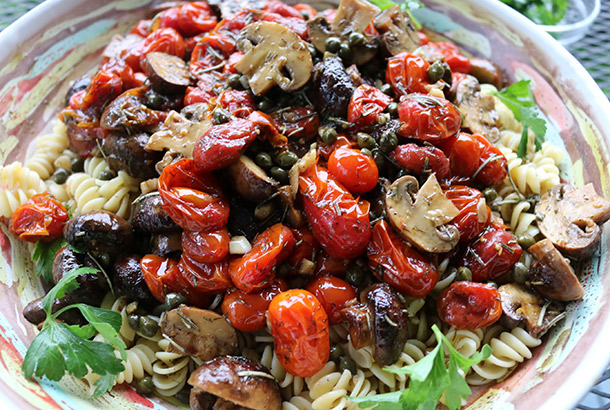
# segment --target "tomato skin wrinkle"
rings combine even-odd
[[[69,217],[68,212],[62,203],[58,201],[49,193],[35,194],[23,204],[16,209],[9,221],[9,230],[14,236],[23,241],[34,242],[40,241],[46,243],[52,242],[62,237],[64,224],[68,221]]]
[[[520,258],[522,250],[512,233],[501,229],[489,228],[481,234],[478,239],[470,244],[467,248],[461,261],[461,265],[471,269],[474,281],[487,281],[496,279],[508,272]]]
[[[356,298],[357,294],[355,288],[343,280],[333,276],[320,276],[310,281],[306,286],[306,290],[316,296],[322,305],[328,316],[330,324],[336,324],[342,322],[341,311],[345,306],[347,301]]]
[[[437,310],[442,321],[459,329],[472,330],[488,326],[496,322],[502,314],[502,307],[498,290],[494,286],[486,284],[464,281],[452,283],[450,287],[444,290],[440,295],[437,301]]]

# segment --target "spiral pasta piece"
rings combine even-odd
[[[34,146],[33,152],[24,165],[38,174],[41,179],[45,180],[51,176],[57,168],[55,162],[68,147],[69,141],[66,132],[66,125],[57,119],[53,124],[53,130],[51,133],[37,137],[33,142]]]
[[[303,392],[305,386],[304,379],[298,376],[294,376],[286,371],[282,366],[273,349],[273,345],[266,345],[261,356],[260,363],[267,368],[277,381],[282,391],[282,395],[287,399],[293,396],[297,396]]]
[[[160,350],[155,353],[157,359],[152,368],[153,383],[155,387],[155,392],[159,395],[165,397],[172,397],[182,389],[186,383],[188,377],[190,357],[183,354],[169,351],[170,343],[168,339],[161,339],[158,343]]]
[[[108,292],[102,301],[100,308],[118,312],[121,314],[121,321],[122,319],[121,327],[119,331],[119,336],[128,347],[132,345],[136,337],[136,331],[132,329],[128,322],[128,315],[125,309],[127,302],[126,298],[122,297],[117,298],[110,292]]]
[[[453,347],[464,357],[469,357],[478,351],[481,346],[481,344],[484,334],[483,329],[477,329],[473,331],[469,330],[458,329],[451,327],[445,333],[445,335]]]
[[[38,174],[19,162],[14,162],[5,166],[0,166],[0,216],[9,218],[16,210],[20,206],[33,196],[42,193],[46,191],[46,186]]]

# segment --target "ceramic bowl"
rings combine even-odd
[[[609,152],[610,130],[607,120],[610,115],[610,104],[584,68],[552,38],[518,13],[494,0],[455,0],[451,2],[432,0],[416,14],[426,26],[445,35],[469,51],[496,61],[511,80],[531,78],[536,100],[555,130],[548,138],[567,152],[563,176],[577,186],[591,181],[599,193],[610,199]],[[130,0],[95,2],[84,0],[48,0],[0,34],[0,164],[24,159],[28,145],[36,135],[47,129],[63,102],[63,97],[71,81],[96,66],[101,51],[113,34],[126,32],[138,20],[146,16],[147,0]],[[585,300],[568,308],[569,317],[545,337],[545,343],[534,351],[534,357],[523,365],[508,379],[494,386],[476,390],[469,400],[471,408],[571,409],[593,384],[610,359],[610,275],[606,272],[610,257],[606,246],[610,224],[605,227],[600,250],[591,260],[578,266],[586,292]],[[27,347],[35,334],[35,328],[20,315],[24,305],[42,295],[42,289],[33,273],[27,247],[8,236],[5,226],[1,224],[0,247],[0,402],[9,408],[74,409],[101,408],[144,409],[173,407],[158,400],[140,397],[129,386],[121,386],[100,398],[90,399],[84,382],[67,377],[59,383],[25,380],[20,366]]]

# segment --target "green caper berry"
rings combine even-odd
[[[325,144],[329,145],[333,144],[336,140],[337,136],[337,133],[335,129],[329,126],[323,126],[325,127],[320,127],[318,131],[320,137]]]
[[[230,74],[227,79],[229,86],[235,89],[239,89],[242,88],[242,85],[240,81],[241,76],[238,74]]]
[[[380,150],[376,148],[372,150],[373,158],[378,168],[382,168],[385,164],[385,159],[383,155]]]
[[[273,165],[273,161],[271,156],[268,153],[264,152],[259,152],[255,157],[255,163],[262,168],[266,170],[270,169]]]
[[[445,69],[441,60],[437,60],[431,65],[430,66],[427,72],[428,78],[431,83],[435,83],[443,78],[443,77],[445,73]]]
[[[497,200],[498,195],[497,191],[493,188],[491,187],[487,187],[489,188],[485,188],[482,193],[484,195],[487,202],[488,203],[492,203],[496,198]]]
[[[157,305],[153,310],[152,315],[155,316],[160,317],[163,313],[167,312],[168,308],[166,304],[164,302],[163,304]]]
[[[391,131],[386,131],[381,135],[379,142],[379,146],[380,150],[384,153],[389,153],[395,149],[398,143],[398,139],[395,133]]]
[[[370,157],[373,157],[373,154],[371,150],[367,148],[362,148],[361,151],[361,153],[366,155]]]
[[[104,252],[100,252],[97,256],[97,261],[104,267],[108,267],[111,265],[112,261],[111,257],[108,253]]]
[[[183,295],[176,293],[170,293],[166,295],[165,300],[165,305],[166,305],[168,309],[173,309],[181,305],[181,304],[185,304],[189,302],[188,301]]]
[[[358,132],[356,135],[358,146],[361,148],[368,148],[369,150],[375,148],[376,144],[376,142],[374,138],[370,135],[366,133],[362,132]]]
[[[53,175],[52,179],[55,183],[60,184],[64,184],[71,173],[70,171],[63,168],[58,168]]]
[[[269,171],[270,176],[275,179],[282,184],[287,184],[289,180],[287,171],[277,166],[273,166]]]
[[[140,327],[139,329],[140,333],[147,337],[151,337],[155,335],[157,332],[159,328],[158,324],[152,319],[150,317],[146,316],[141,316],[140,319]]]
[[[528,280],[528,270],[526,266],[521,262],[517,262],[513,267],[512,272],[512,277],[515,282],[523,284],[524,283]]]
[[[257,153],[261,152],[265,149],[265,145],[261,140],[257,139],[255,139],[248,148],[248,152],[251,153]]]
[[[127,316],[129,317],[127,318],[129,326],[134,330],[136,331],[139,330],[140,322],[140,317],[136,314],[132,314]]]
[[[152,109],[160,109],[164,102],[165,102],[163,97],[156,93],[152,92],[148,94],[146,101],[146,106]]]
[[[316,57],[317,53],[317,50],[313,44],[309,43],[306,44],[308,44],[308,48],[312,57]]]
[[[333,345],[330,349],[330,356],[329,358],[331,361],[338,362],[343,355],[344,357],[344,349],[339,345]]]
[[[462,266],[457,269],[456,280],[459,281],[472,281],[472,273],[470,269],[466,267]]]
[[[111,171],[103,171],[98,175],[98,179],[105,181],[108,181],[114,178],[115,178],[115,174]]]
[[[391,96],[393,92],[391,85],[387,83],[384,83],[380,88],[380,92],[381,90],[384,94],[389,95]]]
[[[242,88],[246,90],[250,88],[249,80],[247,76],[246,75],[242,75],[239,80],[240,83]]]
[[[536,243],[535,239],[532,235],[528,234],[521,234],[517,239],[518,244],[524,249],[528,249],[528,248]]]
[[[257,106],[260,111],[267,112],[271,111],[274,107],[274,103],[267,99],[262,99],[257,105]]]
[[[359,46],[365,43],[365,38],[363,34],[357,32],[353,32],[348,36],[348,41],[350,46]]]
[[[346,273],[345,280],[350,284],[357,287],[363,282],[366,272],[364,268],[356,264],[348,269]]]
[[[277,155],[276,160],[276,164],[283,168],[288,168],[295,164],[298,160],[299,159],[297,155],[293,152],[291,151],[282,151]]]
[[[349,45],[347,44],[341,44],[338,54],[341,59],[345,61],[350,61],[353,57],[353,52]]]
[[[215,108],[213,112],[212,117],[213,121],[216,125],[226,123],[230,120],[230,114],[225,110],[221,108]]]
[[[139,380],[138,380],[135,387],[136,387],[137,394],[138,393],[142,395],[148,395],[153,393],[155,388],[152,377],[150,376],[146,376]]]
[[[348,370],[353,374],[356,374],[357,370],[356,364],[353,359],[352,359],[348,357],[344,356],[340,358],[339,363],[339,368],[341,372]]]
[[[326,51],[331,52],[329,53],[334,53],[338,52],[341,46],[341,42],[339,38],[335,37],[330,37],[325,41],[325,45]]]
[[[71,171],[74,172],[83,172],[84,170],[84,160],[81,158],[75,157],[71,159]]]
[[[396,117],[398,114],[398,103],[394,102],[390,102],[386,108],[386,110],[391,116]]]

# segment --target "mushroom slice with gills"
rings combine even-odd
[[[354,33],[358,33],[362,35],[364,40],[359,44],[352,45],[353,56],[353,62],[358,65],[364,64],[372,59],[375,55],[378,49],[377,36],[366,33],[366,30],[381,9],[365,0],[341,0],[337,12],[336,16],[331,24],[323,17],[319,16],[307,22],[309,36],[310,40],[317,50],[323,53],[326,51],[326,41],[329,37],[334,36],[341,38],[344,42],[348,41],[350,34]]]
[[[264,170],[252,161],[249,157],[243,155],[226,169],[226,173],[228,177],[228,182],[237,192],[242,197],[252,202],[259,203],[267,199],[277,192],[279,184],[276,180],[268,176]]]
[[[242,357],[222,356],[209,361],[203,364],[190,375],[188,383],[193,386],[189,401],[192,409],[228,409],[277,410],[281,409],[281,398],[278,383],[265,367],[260,364]],[[226,402],[227,407],[221,407]]]
[[[402,10],[396,5],[385,10],[375,18],[374,24],[376,29],[381,33],[382,44],[389,55],[395,55],[403,52],[407,52],[411,53],[420,46],[420,41],[415,28],[406,12]]]
[[[601,237],[600,225],[610,219],[610,202],[598,195],[592,184],[588,184],[576,190],[564,184],[560,184],[543,194],[535,209],[541,219],[538,223],[541,232],[546,237],[564,254],[578,259],[590,257],[598,247]]]
[[[178,57],[166,53],[158,52],[148,52],[144,60],[143,67],[144,71],[151,83],[153,89],[157,92],[164,95],[175,94],[183,92],[186,88],[191,83],[189,71],[185,61]]]
[[[248,78],[251,89],[257,95],[261,95],[268,91],[272,86],[277,85],[284,91],[294,91],[305,85],[311,76],[311,72],[313,65],[311,54],[307,45],[300,37],[291,30],[279,24],[265,21],[248,25],[241,30],[237,43],[238,49],[246,54],[236,63],[235,67]]]
[[[457,227],[447,224],[459,214],[459,210],[444,194],[434,174],[431,174],[418,192],[418,184],[417,179],[411,176],[403,176],[392,183],[386,193],[386,213],[391,223],[399,232],[400,236],[421,250],[432,253],[446,253],[455,247],[459,240],[459,232]]]
[[[544,239],[531,246],[528,250],[536,260],[531,265],[529,274],[532,287],[543,296],[550,299],[560,301],[567,301],[580,300],[584,295],[584,290],[567,259],[562,256],[549,239]]]
[[[238,341],[235,329],[228,323],[224,317],[212,311],[185,306],[170,310],[161,321],[161,329],[163,336],[172,340],[172,345],[180,347],[183,353],[196,357],[203,361],[207,361],[219,356],[236,353],[238,348]]]
[[[455,103],[464,117],[462,127],[473,133],[482,134],[494,144],[500,137],[499,126],[501,125],[499,116],[495,110],[495,102],[492,96],[488,95],[482,95],[480,91],[480,83],[473,75],[466,75],[455,87]]]

